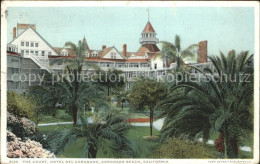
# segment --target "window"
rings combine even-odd
[[[26,55],[29,55],[29,50],[26,50]]]
[[[38,47],[38,43],[35,43],[35,47]]]
[[[21,50],[21,54],[23,55],[24,54],[24,50]]]
[[[38,56],[38,51],[35,51],[35,56]]]
[[[51,54],[51,52],[48,52],[49,57]]]
[[[154,64],[154,69],[157,69],[157,63]]]
[[[24,42],[21,42],[21,46],[24,46]]]
[[[42,56],[45,56],[45,51],[42,51]]]
[[[29,47],[29,42],[26,42],[26,47]]]
[[[116,59],[116,53],[111,53],[111,57],[112,59]]]
[[[34,51],[30,51],[30,54],[33,55],[34,55]]]
[[[34,43],[32,42],[31,41],[30,47],[34,47]]]

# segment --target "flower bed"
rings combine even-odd
[[[150,118],[129,118],[131,119],[127,119],[126,122],[150,122]],[[155,118],[156,117],[153,117],[153,121]]]

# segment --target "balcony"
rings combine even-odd
[[[139,41],[141,44],[155,44],[159,42],[159,39],[157,38],[150,37],[146,38],[140,38]]]

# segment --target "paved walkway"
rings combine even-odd
[[[153,127],[158,130],[160,131],[162,127],[164,119],[164,118],[160,119],[159,119],[153,122]],[[71,124],[74,122],[55,122],[57,123],[52,123],[38,124],[38,126],[45,126],[58,125],[62,125]],[[136,126],[142,126],[146,127],[151,125],[150,124],[149,122],[145,123],[138,123],[134,122],[136,123],[131,123],[131,125]],[[242,150],[247,152],[251,152],[252,151],[250,147],[246,146],[241,146],[243,147],[239,147],[241,151]],[[212,140],[208,140],[207,144],[214,145],[214,141]],[[88,123],[93,123],[93,121],[91,117],[88,118]],[[202,138],[200,138],[199,141],[202,142]]]

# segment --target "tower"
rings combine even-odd
[[[157,39],[156,37],[156,33],[150,22],[151,21],[148,21],[142,33],[141,34],[142,36],[139,41],[141,45],[150,44],[157,44],[159,41],[158,37]]]
[[[85,37],[84,35],[83,42],[85,45],[86,43],[86,49],[89,51],[90,50]]]
[[[141,45],[141,46],[138,51],[139,53],[152,52],[156,52],[160,51],[156,44],[160,41],[158,40],[160,39],[156,38],[156,33],[149,20],[148,21],[142,33],[141,32],[142,38],[139,39],[139,41]]]

